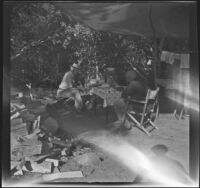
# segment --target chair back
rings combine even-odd
[[[157,96],[159,91],[159,87],[157,87],[156,90],[152,90],[148,89],[147,93],[146,100],[151,100],[149,99],[154,100],[155,100]]]

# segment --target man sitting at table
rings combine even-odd
[[[123,122],[125,114],[126,109],[126,105],[125,100],[129,97],[131,97],[133,99],[141,101],[141,100],[145,100],[147,93],[148,89],[150,89],[154,90],[156,88],[150,78],[148,81],[148,82],[143,80],[135,71],[128,71],[126,74],[126,78],[128,85],[122,93],[122,99],[120,100],[114,105],[115,111],[119,121]],[[132,107],[136,110],[137,110],[141,111],[142,107],[143,106],[139,105],[136,104]],[[128,128],[129,128],[130,125],[124,125]]]
[[[67,72],[65,74],[61,82],[57,91],[57,98],[60,99],[72,98],[74,100],[75,104],[74,104],[77,111],[78,111],[79,113],[82,108],[83,104],[79,89],[78,90],[77,85],[79,88],[83,87],[81,83],[80,82],[76,83],[74,82],[77,80],[76,78],[80,73],[79,65],[74,63],[70,68],[71,69]],[[79,87],[78,85],[79,83]]]
[[[133,99],[138,100],[145,100],[146,95],[149,87],[148,86],[146,82],[141,78],[138,75],[135,71],[128,71],[126,74],[126,78],[128,85],[124,91],[122,95],[123,98],[128,98],[126,97],[131,96]]]

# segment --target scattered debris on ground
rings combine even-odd
[[[23,94],[19,93],[19,94],[11,97],[11,116],[10,120],[11,142],[11,169],[12,177],[14,178],[26,176],[31,176],[37,174],[45,181],[49,181],[62,178],[82,178],[94,172],[94,171],[99,165],[101,161],[93,146],[75,137],[71,137],[66,133],[59,129],[59,122],[50,115],[46,109],[48,105],[53,103],[54,99],[45,96],[41,99],[36,99],[37,95],[33,94],[30,101],[23,104]]]

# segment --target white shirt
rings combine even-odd
[[[72,72],[70,71],[68,72],[66,72],[64,76],[60,85],[59,86],[60,89],[63,89],[72,88],[73,78]]]

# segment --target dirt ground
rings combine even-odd
[[[163,144],[167,146],[169,150],[167,154],[170,158],[177,160],[183,165],[187,172],[189,171],[189,117],[187,117],[183,120],[178,120],[171,114],[160,114],[156,124],[159,128],[159,129],[152,132],[150,137],[145,134],[138,129],[134,127],[123,136],[124,141],[125,140],[144,153],[149,156],[152,156],[151,148],[158,144]],[[115,125],[112,123],[115,122],[116,118],[115,114],[111,110],[109,114],[109,119],[110,120],[106,121],[105,111],[98,112],[95,116],[93,111],[87,112],[81,116],[75,117],[77,115],[70,115],[70,118],[66,116],[65,122],[62,128],[69,131],[72,131],[82,138],[85,138],[97,135],[103,130],[109,131],[109,127],[110,128]],[[121,163],[112,158],[108,153],[102,151],[103,153],[104,159],[95,171],[91,174],[85,178],[69,180],[61,180],[63,181],[72,182],[70,181],[91,182],[133,182],[136,176],[126,167]]]
[[[158,144],[163,144],[168,147],[169,150],[167,154],[169,157],[178,161],[183,165],[187,172],[189,172],[189,116],[182,120],[178,120],[174,117],[172,113],[161,113],[156,123],[159,129],[152,132],[150,137],[138,129],[134,127],[123,135],[122,136],[123,139],[132,145],[137,148],[148,156],[152,156],[151,148]],[[72,132],[72,133],[81,138],[87,139],[87,137],[93,137],[97,135],[103,131],[109,132],[112,127],[116,126],[116,122],[117,118],[112,108],[110,108],[109,113],[108,120],[106,120],[106,109],[98,110],[96,114],[93,110],[87,111],[87,110],[78,115],[74,112],[68,114],[62,115],[62,119],[60,124],[60,128],[66,131]],[[128,182],[132,183],[135,179],[135,174],[129,169],[123,165],[123,162],[115,160],[111,155],[106,152],[102,150],[97,150],[97,154],[102,156],[104,158],[99,165],[95,169],[92,173],[88,175],[83,178],[61,179],[56,180],[56,182],[76,182],[105,183]]]

